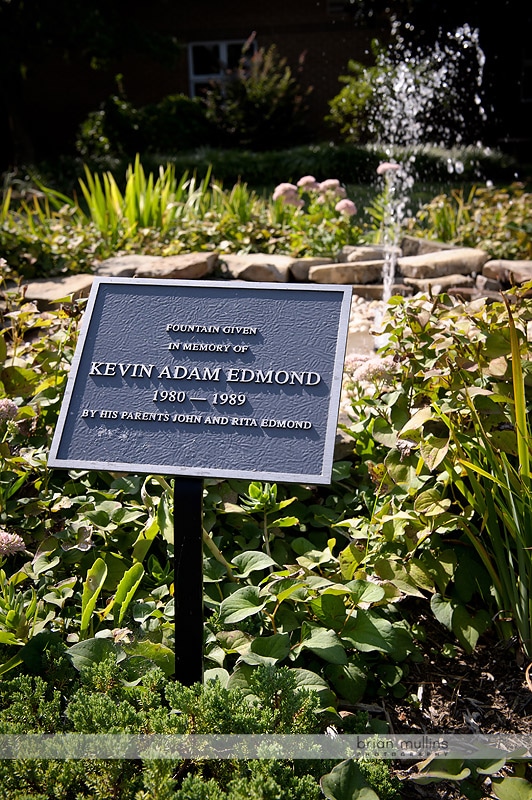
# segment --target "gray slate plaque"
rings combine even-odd
[[[96,278],[92,288],[49,457],[48,466],[155,474],[330,483],[351,298],[351,287],[256,283],[109,278]]]

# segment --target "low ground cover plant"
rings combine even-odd
[[[179,182],[170,169],[151,179],[135,163],[124,193],[107,177],[86,172],[84,208],[51,192],[17,209],[4,200],[1,237],[11,245],[2,264],[3,276],[13,281],[5,291],[0,346],[0,724],[3,732],[121,729],[190,730],[192,706],[200,710],[196,723],[210,731],[239,715],[243,726],[286,731],[347,730],[383,731],[382,720],[352,713],[360,702],[370,704],[388,696],[415,703],[407,676],[427,651],[426,618],[439,629],[446,655],[471,654],[486,635],[500,639],[530,658],[530,434],[527,420],[530,401],[529,326],[532,316],[528,285],[496,302],[463,303],[447,295],[391,299],[382,327],[387,341],[376,357],[347,361],[344,377],[352,450],[349,458],[335,463],[331,487],[220,480],[204,481],[205,688],[172,686],[174,632],[173,619],[173,488],[164,477],[49,470],[46,462],[85,304],[63,302],[45,313],[26,301],[18,283],[24,229],[44,250],[66,218],[81,231],[83,218],[101,241],[129,228],[131,241],[153,243],[165,228],[165,215],[191,214],[199,228],[229,214],[255,227],[254,207],[261,202],[241,186],[228,195],[209,183]],[[316,797],[394,800],[400,791],[382,764],[236,764],[187,764],[59,763],[5,762],[0,783],[5,797],[119,797],[143,800],[152,797],[226,798],[287,796],[299,800]],[[344,198],[339,183],[323,185],[307,175],[301,184],[285,185],[266,205],[291,237],[302,237],[302,229],[319,210],[321,192],[332,192],[322,218],[330,223]],[[527,194],[515,189],[519,200],[507,252],[523,252]],[[501,763],[493,771],[492,793],[503,800],[523,777]],[[444,780],[441,764],[419,766],[421,781]],[[181,209],[167,209],[164,190],[182,192]],[[489,190],[467,199],[472,206],[478,196],[488,215]],[[66,254],[73,243],[58,241],[56,253]],[[497,216],[502,195],[493,192],[494,212]],[[337,225],[351,224],[356,214],[346,214]],[[466,780],[462,767],[451,780]],[[270,700],[284,698],[274,709]]]

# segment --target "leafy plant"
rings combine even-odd
[[[253,35],[243,48],[242,57],[236,69],[227,71],[222,82],[213,82],[205,94],[206,117],[224,138],[224,144],[231,146],[249,147],[257,151],[293,145],[301,139],[304,131],[305,96],[285,59],[280,57],[274,44],[267,49],[261,48],[250,54]]]

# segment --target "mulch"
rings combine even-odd
[[[532,735],[532,665],[515,641],[504,643],[493,637],[484,637],[472,654],[467,654],[457,646],[455,657],[446,657],[441,650],[443,642],[449,640],[435,622],[424,645],[423,660],[418,663],[410,663],[409,675],[402,682],[407,686],[409,699],[395,699],[389,695],[373,707],[375,713],[378,705],[382,705],[382,714],[374,714],[387,721],[390,734],[508,734],[515,733]],[[403,782],[401,797],[405,800],[461,800],[467,796],[461,792],[459,782],[444,781],[425,785],[414,784],[409,778],[417,772],[416,765],[400,760],[393,765],[394,772]],[[492,798],[488,777],[480,797]]]

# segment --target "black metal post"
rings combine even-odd
[[[202,508],[203,490],[203,481],[198,478],[176,478],[174,482],[174,589],[175,611],[175,679],[185,685],[189,686],[196,682],[203,682],[203,550],[202,544],[203,522]]]

